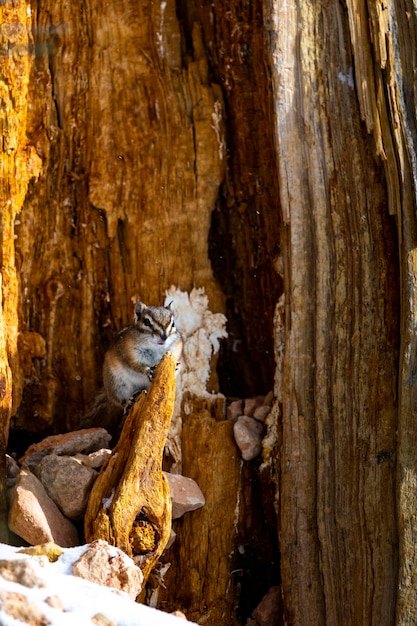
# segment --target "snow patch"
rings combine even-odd
[[[65,549],[56,562],[50,563],[45,556],[30,556],[18,552],[19,548],[0,544],[0,560],[15,560],[19,559],[30,560],[35,575],[44,581],[45,587],[29,587],[7,580],[0,575],[0,592],[9,592],[23,595],[28,603],[35,605],[51,626],[92,626],[91,618],[98,614],[102,614],[119,626],[180,626],[184,621],[170,614],[137,603],[130,599],[126,593],[90,582],[79,577],[71,575],[72,566],[87,549],[88,545]],[[0,607],[0,625],[5,626],[19,626],[23,623],[5,612],[4,607]],[[56,595],[61,601],[63,608],[55,608],[44,601]]]

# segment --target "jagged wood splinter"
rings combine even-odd
[[[168,483],[162,472],[162,457],[174,407],[176,361],[172,353],[168,352],[157,366],[152,383],[148,391],[141,394],[129,412],[118,443],[99,475],[90,494],[84,522],[85,538],[88,543],[96,539],[103,539],[121,549],[131,557],[142,570],[145,581],[158,560],[169,539],[171,527],[171,501]]]

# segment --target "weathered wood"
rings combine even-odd
[[[131,409],[124,425],[119,441],[97,479],[90,495],[84,521],[85,536],[87,543],[97,539],[103,539],[121,549],[135,560],[143,572],[145,581],[158,560],[169,539],[171,528],[171,503],[169,486],[162,472],[162,458],[174,407],[176,362],[172,353],[167,353],[157,366],[154,378],[148,391],[142,393]]]
[[[6,343],[6,334],[5,323],[2,304],[2,275],[0,272],[0,542],[8,542],[8,530],[7,526],[8,514],[8,510],[6,492],[6,456],[9,422],[11,414],[12,400],[12,376],[7,356]]]
[[[283,373],[282,441],[278,490],[284,607],[288,624],[391,624],[417,621],[415,586],[417,566],[415,418],[417,399],[415,388],[417,275],[415,71],[417,29],[414,2],[360,0],[307,2],[299,0],[211,3],[117,0],[111,4],[33,0],[33,43],[30,36],[31,11],[25,0],[1,5],[2,54],[0,68],[2,107],[0,246],[3,299],[0,314],[0,380],[6,380],[0,404],[4,446],[13,401],[15,427],[36,431],[72,428],[97,390],[103,353],[114,330],[128,323],[134,294],[157,305],[172,282],[184,289],[204,285],[214,309],[224,310],[224,299],[211,270],[208,241],[212,211],[216,207],[209,240],[214,269],[228,299],[230,339],[222,371],[230,388],[239,387],[241,371],[246,387],[272,381],[271,314],[282,285],[273,268],[283,272],[285,293],[285,349]],[[210,602],[219,607],[210,576],[215,567],[207,569]],[[191,517],[184,520],[184,544],[192,539]],[[225,500],[234,502],[233,488],[226,481]],[[175,549],[185,554],[181,541]]]
[[[417,324],[416,313],[417,291],[417,221],[416,217],[417,199],[417,163],[415,100],[416,37],[417,25],[414,3],[407,1],[379,5],[368,1],[350,0],[347,4],[349,13],[351,34],[357,61],[357,82],[362,114],[369,128],[376,137],[377,145],[384,158],[384,165],[388,182],[389,211],[397,217],[400,270],[398,279],[401,286],[401,346],[398,373],[399,390],[396,501],[399,547],[398,590],[396,612],[396,625],[408,624],[417,622],[417,600],[415,592],[417,580],[417,524],[415,512],[417,507],[417,461],[415,450],[417,400],[415,372],[417,356]],[[368,29],[370,29],[373,55],[367,49]]]
[[[212,402],[191,396],[186,399],[182,434],[183,474],[196,480],[205,497],[205,505],[197,511],[187,513],[172,524],[177,537],[172,547],[163,554],[161,562],[171,564],[164,578],[164,588],[160,588],[158,594],[158,608],[170,611],[181,608],[189,619],[208,626],[244,624],[270,586],[278,583],[278,551],[275,520],[270,499],[272,491],[269,486],[261,484],[258,471],[259,459],[251,463],[243,462],[233,436],[233,421],[225,420],[223,411],[219,411],[220,402]]]
[[[209,52],[211,68],[222,89],[227,113],[227,141],[228,157],[224,183],[214,211],[210,236],[211,256],[214,272],[226,296],[229,337],[222,346],[224,357],[219,364],[223,391],[228,395],[253,395],[269,392],[273,384],[274,361],[272,343],[274,306],[282,291],[282,279],[275,270],[280,254],[281,224],[279,206],[279,186],[274,142],[273,101],[274,95],[270,87],[269,69],[266,60],[264,19],[269,20],[261,0],[246,1],[236,0],[229,1],[226,10],[223,0],[213,0],[212,2],[184,3],[184,17],[189,29],[193,19],[201,20],[206,46]]]
[[[417,322],[416,318],[417,286],[417,261],[415,252],[417,245],[417,228],[416,209],[417,205],[416,132],[415,106],[410,106],[410,97],[415,99],[416,35],[417,24],[414,3],[395,1],[382,5],[370,1],[350,0],[347,4],[351,37],[355,59],[356,83],[361,114],[374,138],[377,152],[382,155],[387,179],[388,209],[397,218],[398,236],[399,274],[397,280],[401,287],[401,345],[398,372],[398,411],[396,459],[397,463],[396,492],[397,530],[399,541],[399,560],[396,605],[396,625],[408,624],[417,622],[417,601],[415,592],[417,577],[417,525],[415,513],[417,506],[417,462],[414,443],[416,435],[415,417],[417,409],[415,366],[417,358]]]
[[[174,523],[174,529],[177,535],[174,545],[163,558],[172,564],[163,581],[167,588],[159,590],[159,607],[171,611],[181,608],[190,620],[214,626],[221,624],[238,624],[236,613],[238,597],[232,574],[233,567],[234,538],[240,514],[242,484],[241,479],[241,460],[233,439],[231,422],[217,420],[211,416],[209,411],[198,409],[198,400],[194,400],[194,410],[184,418],[183,433],[183,473],[196,481],[204,494],[206,502],[203,508],[185,515]],[[173,588],[177,592],[172,595]]]
[[[32,7],[35,58],[28,84],[28,138],[42,161],[42,172],[26,198],[20,222],[16,227],[16,248],[20,259],[19,310],[21,331],[35,331],[46,340],[45,358],[35,358],[29,376],[14,369],[15,384],[24,387],[24,395],[13,421],[14,428],[60,432],[75,428],[99,387],[102,358],[114,332],[131,322],[131,298],[138,295],[148,304],[162,304],[166,291],[173,283],[188,291],[203,284],[214,310],[224,310],[224,298],[214,279],[208,255],[208,238],[211,216],[225,168],[224,127],[225,116],[220,88],[210,80],[206,53],[198,24],[190,35],[191,56],[183,54],[183,43],[174,0],[163,3],[117,0],[109,5],[95,0],[87,8],[83,2],[68,3],[51,0],[34,0]]]
[[[294,625],[323,624],[392,624],[395,616],[397,550],[395,508],[395,463],[397,416],[395,380],[398,355],[398,276],[395,223],[388,213],[383,169],[363,128],[355,87],[348,19],[339,2],[311,3],[291,2],[267,5],[270,58],[273,74],[281,204],[284,221],[285,348],[283,370],[283,419],[280,497],[280,540],[282,587],[287,622]]]
[[[19,307],[19,286],[15,249],[15,221],[22,207],[30,179],[39,173],[40,161],[33,147],[29,145],[26,137],[28,106],[28,84],[32,61],[31,46],[31,15],[29,3],[24,2],[4,2],[0,7],[0,38],[1,42],[0,81],[0,130],[1,134],[0,157],[0,540],[8,540],[5,485],[5,465],[4,456],[7,446],[9,423],[13,408],[18,408],[23,390],[23,375],[18,353]]]

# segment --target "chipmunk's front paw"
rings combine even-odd
[[[125,403],[123,409],[123,417],[127,416],[130,411],[131,408],[135,402],[138,396],[140,395],[141,391],[138,391],[129,398]]]

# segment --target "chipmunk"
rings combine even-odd
[[[135,303],[133,323],[120,331],[115,337],[105,355],[103,367],[103,388],[99,393],[91,410],[82,421],[81,427],[85,428],[91,425],[103,426],[111,430],[123,417],[124,410],[134,396],[144,390],[149,388],[155,368],[165,353],[171,351],[179,363],[182,351],[183,341],[175,326],[174,316],[170,307],[147,306],[139,300]]]

